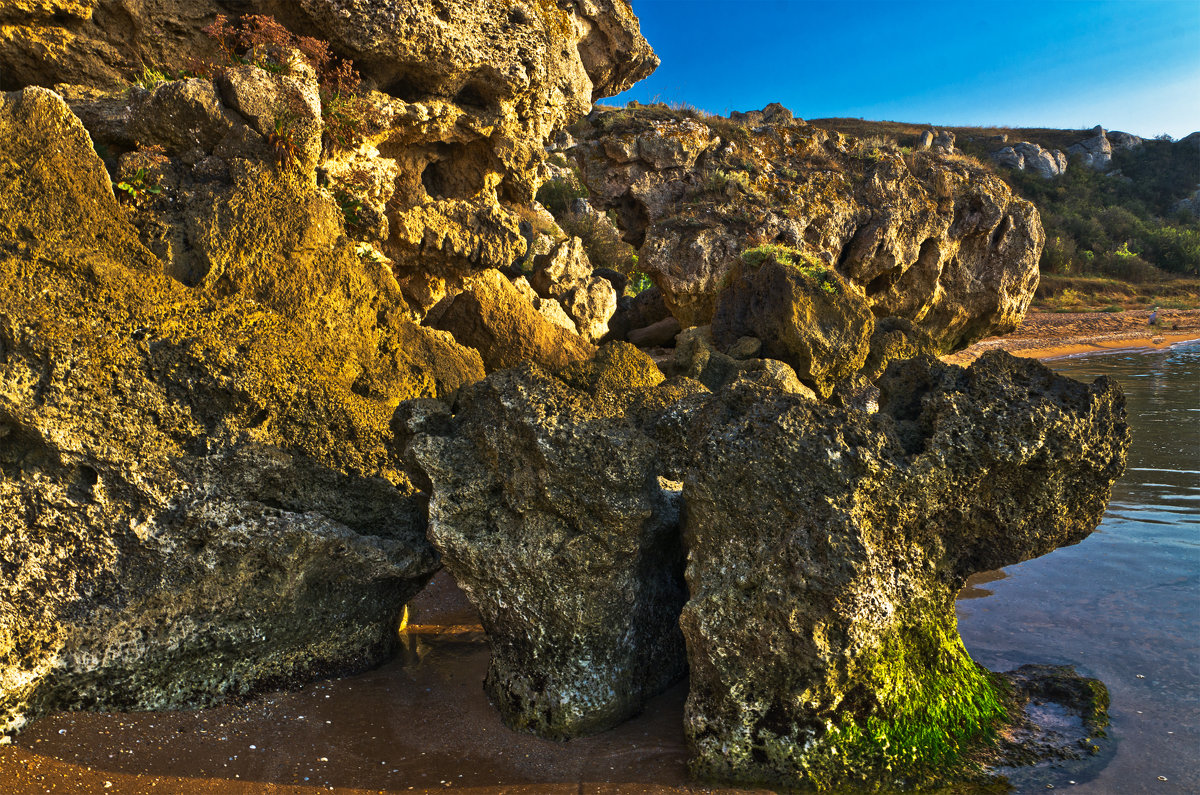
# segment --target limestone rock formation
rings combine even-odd
[[[1066,171],[1068,164],[1067,156],[1059,150],[1047,150],[1036,144],[1022,141],[992,153],[992,159],[999,165],[1020,170],[1030,170],[1047,179],[1059,176]]]
[[[169,276],[130,222],[141,210],[121,207],[86,131],[57,94],[39,88],[0,96],[0,164],[0,240],[0,679],[0,731],[19,727],[26,718],[51,709],[177,708],[379,662],[392,649],[399,610],[437,568],[437,555],[424,539],[424,505],[395,452],[388,420],[399,401],[419,397],[452,399],[459,387],[484,375],[480,357],[443,334],[404,321],[400,291],[385,268],[357,255],[337,224],[324,223],[322,198],[313,185],[249,158],[231,158],[229,168],[243,176],[210,221],[212,239],[227,242],[223,263],[191,287]],[[297,268],[294,233],[310,234]],[[298,231],[282,205],[306,221]]]
[[[511,280],[513,285],[522,296],[526,298],[547,321],[572,334],[577,334],[578,330],[574,320],[569,317],[556,299],[540,297],[530,284],[526,276],[521,275]]]
[[[1025,560],[1086,538],[1101,518],[1112,483],[1123,469],[1128,438],[1120,392],[1107,378],[1088,386],[1057,376],[1036,362],[988,354],[966,370],[927,359],[893,363],[882,379],[879,414],[846,411],[794,396],[736,389],[718,394],[697,414],[689,437],[694,468],[684,475],[689,597],[681,621],[688,648],[690,684],[685,720],[693,774],[704,779],[789,787],[833,788],[857,784],[918,788],[963,774],[963,753],[1006,715],[1003,697],[992,676],[969,659],[955,628],[954,597],[969,574]]]
[[[639,265],[661,290],[668,307],[684,327],[710,323],[720,294],[743,251],[765,243],[785,245],[817,258],[863,292],[874,315],[907,318],[931,335],[942,351],[953,351],[985,336],[1015,329],[1033,297],[1044,235],[1034,206],[1014,196],[1001,179],[963,158],[874,147],[792,120],[753,127],[720,118],[687,118],[660,105],[594,112],[571,130],[578,142],[570,152],[597,208],[616,211],[626,239],[639,248]]]
[[[762,341],[762,354],[790,365],[803,383],[822,397],[828,397],[835,383],[856,373],[865,363],[875,322],[865,298],[851,285],[839,278],[834,271],[817,260],[792,259],[783,248],[765,248],[746,251],[740,264],[731,273],[730,285],[721,293],[712,324],[713,338],[719,348],[727,350],[743,337],[753,337]]]
[[[1079,157],[1085,165],[1098,170],[1107,170],[1111,165],[1114,150],[1136,148],[1142,144],[1142,138],[1123,132],[1106,132],[1102,126],[1098,125],[1092,130],[1093,136],[1068,147],[1067,154]]]
[[[680,390],[658,385],[664,377],[646,356],[624,343],[612,343],[592,362],[567,368],[560,380],[529,364],[493,375],[461,395],[456,416],[444,423],[441,435],[418,435],[409,449],[433,483],[429,533],[445,564],[480,612],[493,655],[485,686],[508,726],[563,740],[607,729],[640,711],[646,700],[682,677],[685,670],[678,615],[686,596],[679,528],[679,484],[667,479],[653,430],[659,414],[680,398]]]
[[[447,301],[446,307],[435,311],[434,327],[451,333],[456,341],[479,351],[487,372],[513,367],[523,362],[532,361],[552,370],[558,370],[573,362],[588,358],[595,352],[595,347],[577,335],[550,322],[498,271],[488,270],[469,280],[462,292]]]
[[[211,57],[217,45],[200,31],[219,14],[253,13],[272,14],[296,33],[328,41],[337,56],[351,59],[366,81],[354,146],[328,156],[322,167],[334,188],[372,217],[362,230],[392,262],[416,314],[421,315],[472,272],[510,266],[526,253],[513,206],[531,202],[539,183],[546,138],[590,110],[593,100],[619,92],[651,72],[659,62],[640,33],[636,19],[624,0],[580,0],[567,3],[514,3],[503,0],[422,0],[416,3],[315,0],[279,0],[254,6],[217,0],[95,0],[85,3],[20,4],[6,10],[0,37],[0,88],[68,83],[113,87],[112,104],[122,103],[126,83],[150,68],[173,73],[193,59]],[[271,133],[283,106],[294,104],[272,79],[248,66],[229,69],[222,94],[231,105],[256,105],[247,116],[263,135]],[[315,152],[310,102],[302,102],[286,134],[293,137],[306,165]],[[254,80],[269,90],[255,92]]]
[[[585,340],[594,343],[606,336],[609,330],[608,321],[617,310],[617,291],[609,280],[594,273],[580,238],[570,238],[562,243],[548,255],[539,259],[530,282],[541,297],[555,299],[563,308]]]

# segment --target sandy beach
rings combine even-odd
[[[1047,359],[1076,354],[1118,349],[1159,348],[1178,342],[1200,338],[1200,310],[1160,310],[1154,325],[1150,324],[1151,310],[1134,310],[1111,313],[1102,312],[1082,313],[1029,313],[1019,328],[1008,336],[988,338],[944,359],[949,362],[966,365],[988,350],[1004,350],[1018,356]]]

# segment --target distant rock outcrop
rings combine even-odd
[[[1048,150],[1036,144],[1022,141],[992,153],[991,157],[998,165],[1023,171],[1030,170],[1047,179],[1062,175],[1068,168],[1068,157],[1059,150]]]
[[[1131,149],[1141,145],[1142,138],[1123,132],[1106,132],[1102,126],[1098,125],[1092,129],[1093,136],[1069,147],[1066,154],[1079,157],[1083,164],[1094,169],[1104,171],[1111,167],[1113,149]]]

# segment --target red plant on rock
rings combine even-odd
[[[361,77],[350,61],[334,56],[327,42],[314,38],[294,34],[270,16],[254,14],[245,16],[232,25],[226,16],[220,15],[202,31],[217,42],[224,64],[253,64],[275,73],[286,71],[291,51],[297,52],[314,71],[318,81],[324,127],[324,143],[326,148],[354,146],[359,142],[368,123],[366,103],[359,92]],[[194,73],[209,74],[210,69],[193,68]]]

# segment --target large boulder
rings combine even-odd
[[[712,324],[713,338],[719,348],[728,349],[744,336],[762,340],[762,354],[789,364],[803,383],[822,397],[829,396],[835,383],[856,373],[865,363],[875,322],[865,297],[821,262],[779,247],[766,247],[745,252],[741,264],[730,272],[731,284],[721,293]]]
[[[1033,299],[1044,235],[1035,207],[1013,195],[1003,180],[962,156],[881,148],[788,119],[753,126],[722,118],[689,118],[660,106],[597,111],[571,129],[578,143],[570,152],[596,207],[615,211],[628,241],[640,248],[638,264],[661,290],[668,307],[684,327],[711,323],[720,293],[744,251],[766,243],[789,246],[821,261],[863,292],[874,315],[906,317],[931,335],[941,351],[957,350],[982,337],[1014,330]],[[666,145],[675,156],[665,158],[659,150]]]
[[[689,598],[681,619],[688,649],[690,686],[685,718],[692,774],[705,779],[823,790],[854,785],[920,788],[970,775],[969,750],[993,737],[1006,715],[1005,687],[970,659],[956,631],[954,598],[970,574],[1022,561],[1082,540],[1097,526],[1113,483],[1123,469],[1128,438],[1120,392],[1108,378],[1087,386],[1056,375],[1038,363],[990,353],[965,370],[927,358],[892,363],[882,378],[879,413],[847,411],[791,395],[734,389],[717,395],[697,414],[689,435],[694,468],[683,474]]]
[[[543,298],[555,299],[572,319],[581,336],[593,344],[599,341],[609,333],[609,320],[617,310],[617,291],[610,280],[594,273],[580,238],[575,237],[562,242],[552,252],[538,260],[531,279],[532,285]]]
[[[595,347],[580,336],[550,321],[499,271],[489,270],[471,278],[461,293],[446,301],[446,305],[436,310],[433,320],[433,327],[449,332],[461,344],[478,350],[488,373],[530,361],[552,370],[558,370],[573,362],[589,358],[595,351]]]
[[[1084,165],[1097,170],[1106,170],[1111,166],[1113,148],[1102,126],[1098,125],[1092,130],[1092,136],[1076,143],[1067,148],[1067,154],[1078,157]]]
[[[620,92],[651,72],[658,63],[624,0],[513,3],[508,0],[420,0],[414,3],[368,0],[277,0],[259,5],[223,0],[94,0],[86,2],[23,3],[0,12],[0,88],[71,83],[115,87],[114,102],[148,68],[169,74],[217,53],[217,44],[201,31],[220,14],[271,14],[295,34],[327,40],[335,56],[350,59],[364,78],[364,97],[324,108],[316,115],[342,119],[351,139],[331,148],[323,171],[339,191],[386,225],[371,223],[384,254],[392,261],[416,313],[424,313],[469,273],[511,265],[526,253],[513,205],[529,204],[538,188],[547,137],[589,111],[594,100]],[[272,133],[279,102],[297,98],[254,68],[233,65],[223,86],[227,101],[248,107],[250,122],[264,134]],[[292,136],[305,162],[321,147],[308,121],[312,103],[300,102]]]
[[[386,269],[359,257],[337,224],[309,223],[305,267],[295,268],[282,198],[260,204],[262,196],[293,195],[302,217],[321,217],[315,186],[282,174],[269,178],[270,166],[235,157],[230,167],[245,172],[244,193],[231,188],[227,212],[213,216],[213,235],[242,248],[262,244],[254,255],[229,256],[218,279],[182,284],[143,243],[122,206],[87,133],[59,96],[42,88],[0,95],[0,387],[0,731],[52,709],[175,709],[379,663],[391,652],[400,610],[439,566],[425,536],[424,503],[394,448],[389,421],[397,404],[411,398],[452,399],[460,386],[484,376],[479,356],[440,333],[404,321],[398,287]],[[280,231],[263,237],[260,224]]]
[[[682,578],[684,560],[679,531],[679,484],[669,479],[653,429],[662,413],[680,397],[680,389],[659,385],[664,378],[651,360],[624,342],[604,347],[595,361],[572,366],[557,378],[529,364],[494,375],[462,393],[456,416],[442,420],[438,433],[418,435],[410,448],[432,483],[429,535],[449,570],[479,611],[493,654],[484,687],[509,726],[555,739],[565,739],[608,729],[639,711],[648,699],[685,675],[678,615],[686,596]],[[418,430],[439,425],[422,416]],[[695,382],[683,392],[704,392]]]

